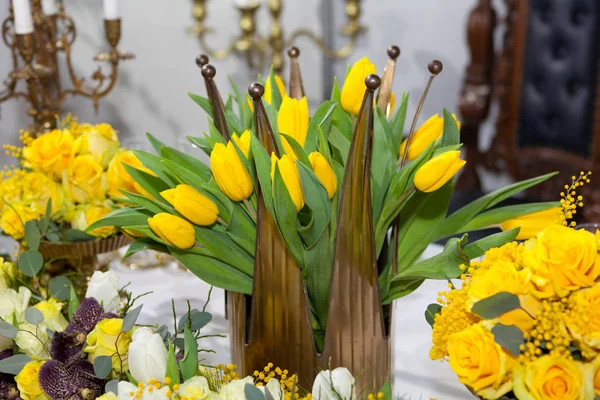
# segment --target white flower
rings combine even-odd
[[[244,399],[246,398],[244,390],[246,384],[253,384],[253,377],[247,377],[240,380],[234,380],[227,384],[220,390],[219,395],[221,400],[233,400]]]
[[[216,393],[210,391],[210,387],[206,378],[202,376],[196,376],[189,379],[182,384],[181,384],[179,389],[177,393],[180,397],[185,398],[197,400],[214,399],[218,396]]]
[[[18,292],[12,289],[0,291],[0,319],[12,324],[15,319],[18,323],[25,322],[25,312],[29,305],[31,297],[31,292],[26,287],[20,287]]]
[[[157,389],[152,385],[147,385],[141,389],[129,382],[124,381],[120,381],[118,385],[118,400],[169,400],[169,396],[167,396],[167,392],[170,390],[169,386],[164,386],[158,389]],[[138,391],[141,390],[141,396],[137,398]]]
[[[137,328],[133,335],[128,354],[129,367],[131,375],[139,382],[149,382],[151,378],[161,382],[165,380],[168,352],[160,335],[155,333],[150,329],[145,327]]]
[[[119,285],[119,278],[113,271],[104,272],[96,271],[92,276],[91,280],[90,280],[85,298],[94,297],[103,307],[105,312],[110,313],[117,313],[120,308]]]
[[[19,325],[19,330],[15,338],[15,343],[20,350],[27,355],[35,359],[47,359],[50,357],[48,352],[43,343],[50,341],[46,331],[42,326],[43,325],[37,326],[26,322],[24,322]]]
[[[329,370],[320,372],[317,376],[313,384],[312,395],[313,400],[337,400],[341,399],[346,400],[353,400],[357,399],[355,391],[355,380],[351,373],[345,368],[337,368],[332,371]]]
[[[0,336],[0,352],[8,349],[12,347],[13,341],[13,340],[6,337]]]

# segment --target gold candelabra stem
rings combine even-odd
[[[118,66],[120,61],[134,58],[132,54],[118,51],[117,47],[121,37],[121,20],[104,20],[106,39],[110,47],[109,51],[96,55],[95,60],[109,62],[111,72],[106,76],[100,67],[93,72],[90,80],[95,84],[88,85],[86,79],[78,76],[75,71],[72,58],[72,46],[76,38],[76,27],[73,19],[66,14],[63,2],[59,0],[59,14],[47,16],[43,14],[40,0],[31,0],[31,10],[34,29],[32,33],[20,35],[14,34],[14,14],[12,2],[9,6],[9,13],[2,25],[2,37],[5,45],[9,47],[12,57],[12,69],[4,83],[4,88],[0,93],[0,103],[13,98],[26,98],[30,105],[28,113],[34,120],[31,130],[36,134],[53,129],[56,125],[56,115],[62,111],[61,106],[66,97],[70,95],[81,96],[91,99],[96,110],[99,105],[99,100],[107,95],[115,86],[118,75]],[[64,54],[64,62],[71,88],[62,88],[59,54]],[[26,91],[17,91],[18,80],[26,81]]]
[[[285,38],[281,21],[283,5],[282,0],[268,0],[268,9],[271,19],[271,23],[267,37],[259,35],[256,29],[255,13],[260,8],[260,3],[256,2],[237,7],[240,12],[240,19],[239,26],[241,31],[240,36],[234,39],[229,45],[222,49],[214,49],[207,42],[207,35],[214,31],[206,26],[205,22],[207,15],[207,0],[193,0],[192,15],[197,23],[188,30],[198,37],[203,51],[211,57],[217,59],[223,59],[235,52],[245,57],[249,68],[262,68],[264,56],[268,55],[275,71],[280,73],[284,65],[284,49],[295,44],[298,39],[304,37],[313,41],[326,57],[338,59],[347,57],[355,49],[359,36],[366,28],[360,24],[361,9],[359,0],[346,0],[345,12],[347,21],[341,28],[341,34],[349,37],[348,43],[340,49],[332,49],[327,46],[324,39],[309,29],[299,29],[291,33],[289,38]]]

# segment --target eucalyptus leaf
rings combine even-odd
[[[76,229],[68,229],[65,233],[65,239],[69,242],[83,242],[96,240],[96,237],[86,233],[83,231]]]
[[[515,357],[518,357],[520,354],[520,346],[525,343],[524,335],[522,331],[517,327],[512,325],[508,326],[501,324],[496,324],[492,329],[492,333],[496,342],[497,343],[509,352]]]
[[[441,305],[436,303],[431,303],[433,304],[429,304],[425,312],[425,318],[428,323],[431,327],[433,327],[435,320],[435,315],[437,315],[442,310],[442,306]]]
[[[94,360],[93,365],[94,373],[97,378],[103,379],[107,378],[110,373],[112,369],[112,358],[109,356],[97,356]]]
[[[37,222],[34,220],[30,220],[25,223],[24,228],[25,235],[25,239],[27,243],[27,247],[31,250],[37,251],[39,248],[41,236],[38,226]]]
[[[0,320],[0,337],[4,337],[6,338],[13,339],[16,337],[18,330],[14,326],[7,322],[3,321]]]
[[[7,358],[0,360],[0,373],[12,375],[18,375],[26,364],[32,360],[29,356],[22,354],[18,354]]]
[[[20,254],[18,265],[19,268],[23,274],[29,277],[35,277],[38,272],[42,269],[43,265],[43,259],[42,255],[38,251],[32,250],[28,250]]]
[[[118,386],[119,380],[117,379],[113,379],[106,383],[105,388],[105,393],[112,393],[116,395],[118,394]]]
[[[70,293],[72,285],[71,281],[65,276],[59,276],[52,278],[49,282],[49,287],[51,295],[55,298],[59,300],[66,301],[70,299]]]
[[[189,328],[193,331],[197,331],[205,327],[212,319],[212,315],[207,312],[203,312],[196,309],[190,311],[189,316],[187,313],[181,317],[178,323],[178,330],[182,332],[187,325],[190,320],[191,322]]]
[[[246,400],[265,400],[265,397],[261,391],[254,385],[249,383],[246,383],[244,387],[244,392]]]
[[[520,308],[520,302],[518,296],[508,292],[501,292],[474,303],[470,311],[484,319],[494,319],[499,317],[506,313]]]
[[[144,305],[140,305],[127,313],[124,318],[123,320],[121,332],[125,332],[129,331],[134,327],[138,317]]]

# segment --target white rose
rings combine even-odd
[[[88,287],[85,298],[93,297],[102,305],[105,312],[117,313],[120,308],[119,285],[119,277],[112,271],[105,272],[95,271],[88,285]]]
[[[332,371],[329,370],[320,372],[317,376],[313,384],[312,395],[313,400],[337,400],[341,399],[346,400],[353,400],[357,399],[355,391],[355,380],[351,373],[345,368],[337,368]]]
[[[18,292],[13,289],[9,289],[0,291],[0,319],[12,324],[15,319],[19,323],[26,321],[25,320],[25,312],[29,305],[31,297],[31,292],[26,287],[20,287]]]
[[[179,389],[177,393],[180,397],[198,400],[214,399],[218,397],[217,393],[211,392],[208,382],[206,378],[202,376],[197,376],[189,379],[182,384],[181,384]]]
[[[221,400],[232,400],[245,399],[245,394],[244,389],[246,384],[254,384],[253,377],[247,377],[240,380],[234,380],[226,385],[220,390],[219,395]]]
[[[30,357],[36,359],[47,359],[51,357],[43,344],[49,342],[49,338],[47,332],[42,326],[38,326],[25,322],[24,322],[19,325],[19,330],[15,338],[15,343],[20,350],[21,351]]]
[[[170,400],[166,393],[170,390],[169,386],[164,386],[158,389],[157,389],[152,385],[147,385],[141,389],[129,382],[121,381],[118,385],[118,400]],[[141,391],[141,396],[137,398],[138,391],[142,390]]]
[[[163,383],[166,373],[168,353],[163,341],[160,335],[155,333],[150,329],[145,327],[137,328],[133,335],[128,354],[129,368],[131,375],[139,382],[149,382],[151,378]]]

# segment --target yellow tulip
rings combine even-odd
[[[275,166],[278,165],[281,176],[285,184],[289,194],[296,207],[297,211],[300,211],[304,206],[305,202],[301,185],[299,172],[294,157],[288,154],[284,155],[279,160],[274,153],[271,156],[271,178],[274,179],[275,170]]]
[[[444,123],[444,119],[437,114],[435,114],[419,127],[413,134],[410,145],[408,150],[407,159],[409,161],[413,160],[420,156],[430,145],[433,142],[441,138],[443,134]],[[401,144],[399,151],[399,157],[402,158],[407,144],[407,138]],[[453,116],[460,130],[460,123],[454,114]]]
[[[217,184],[223,193],[230,199],[237,202],[244,200],[251,196],[254,189],[252,180],[249,174],[238,155],[237,151],[230,141],[226,146],[220,143],[216,144],[210,156],[210,161],[213,175]]]
[[[452,178],[467,162],[461,159],[460,158],[460,151],[449,151],[434,157],[419,168],[414,177],[414,185],[419,190],[427,193],[436,191]]]
[[[272,96],[271,89],[272,85],[270,77],[267,77],[265,85],[265,92],[263,98],[266,103],[271,104],[272,100]],[[282,79],[279,75],[275,75],[275,82],[281,96],[283,98],[287,97],[285,85]]]
[[[337,179],[330,164],[322,154],[318,152],[311,152],[308,157],[311,163],[313,170],[320,181],[325,187],[327,191],[328,195],[330,199],[334,196],[337,189]]]
[[[182,218],[166,213],[158,213],[147,220],[148,224],[153,232],[163,240],[172,246],[183,249],[191,248],[195,242],[195,231],[193,226],[188,222]]]
[[[179,212],[194,224],[204,226],[211,225],[217,220],[218,212],[218,208],[211,200],[188,185],[180,184],[175,188],[164,191],[160,193],[162,197],[168,201]]]
[[[392,114],[395,107],[396,99],[395,94],[396,93],[392,92],[390,94],[389,102],[385,111],[386,117],[389,118]]]
[[[549,209],[524,215],[516,218],[505,221],[500,224],[501,229],[505,231],[520,227],[520,230],[516,240],[524,240],[536,237],[538,233],[542,231],[548,226],[562,222],[562,209],[559,207],[554,207]]]
[[[250,143],[251,135],[249,130],[245,130],[242,134],[242,135],[239,136],[235,133],[232,134],[232,137],[235,143],[240,149],[244,154],[247,159],[249,157],[248,156],[250,148]]]
[[[308,130],[309,120],[309,111],[306,96],[299,100],[289,97],[283,99],[279,112],[277,120],[279,132],[291,136],[302,146],[304,146]],[[282,137],[282,141],[286,154],[293,154],[292,149],[286,139]]]
[[[364,57],[354,64],[346,78],[341,93],[341,104],[343,109],[349,113],[356,115],[359,113],[363,98],[366,89],[365,80],[367,76],[376,72],[376,67],[370,61],[368,57]]]

